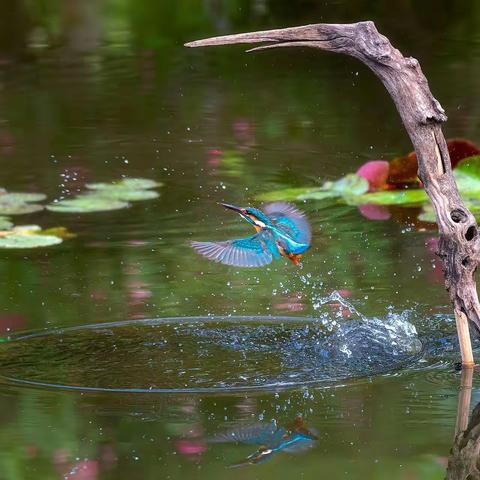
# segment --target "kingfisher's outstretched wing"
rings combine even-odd
[[[268,248],[268,244],[271,240],[271,232],[263,230],[252,236],[240,239],[226,241],[210,242],[199,242],[195,241],[191,242],[192,247],[199,253],[216,262],[220,262],[227,265],[242,267],[258,267],[266,265],[272,262],[273,256],[271,252]]]
[[[294,241],[301,243],[310,244],[311,238],[311,229],[308,220],[302,211],[298,210],[294,205],[286,202],[275,202],[264,205],[264,212],[275,221],[278,227],[283,229]]]
[[[238,442],[246,444],[263,445],[268,445],[275,434],[277,430],[276,424],[272,422],[268,423],[257,423],[238,426],[232,429],[218,433],[208,440],[213,443]]]

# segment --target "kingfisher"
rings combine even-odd
[[[210,443],[221,443],[232,442],[258,446],[257,450],[248,456],[242,461],[229,465],[232,467],[242,467],[251,464],[260,464],[269,460],[277,453],[281,451],[294,454],[303,452],[313,447],[318,439],[316,432],[307,428],[304,424],[301,417],[296,417],[293,422],[286,426],[277,426],[276,422],[249,424],[232,429],[228,431],[219,433],[209,440]]]
[[[292,204],[285,202],[275,202],[264,205],[263,211],[250,207],[239,207],[221,202],[222,206],[236,212],[256,229],[256,233],[250,237],[224,241],[199,242],[194,241],[190,244],[197,252],[214,261],[233,266],[242,267],[259,267],[269,264],[275,259],[286,257],[296,265],[300,265],[302,254],[310,247],[311,237],[311,230],[308,220],[305,215]]]

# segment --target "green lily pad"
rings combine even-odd
[[[0,219],[0,230],[6,230],[10,229],[13,225],[9,218],[1,216]]]
[[[131,205],[126,202],[95,194],[91,194],[87,195],[82,195],[74,198],[62,200],[50,204],[46,207],[49,211],[65,213],[86,213],[117,210],[127,208]]]
[[[109,199],[124,201],[138,201],[156,199],[161,195],[157,192],[152,190],[134,190],[123,188],[109,188],[102,190],[98,190],[91,194],[97,196],[104,198]]]
[[[307,188],[303,187],[295,188],[291,188],[281,189],[269,192],[266,192],[256,196],[256,199],[262,201],[292,200],[296,200],[303,195],[321,191],[320,188],[309,187]]]
[[[16,215],[27,214],[37,212],[43,210],[44,206],[39,204],[20,202],[12,202],[6,201],[5,203],[2,199],[2,196],[0,196],[0,215]]]
[[[329,181],[324,183],[321,187],[297,188],[289,188],[265,193],[258,196],[257,199],[264,201],[289,200],[306,200],[308,199],[321,200],[329,198],[357,196],[362,194],[368,191],[369,185],[367,180],[355,174],[349,174],[336,181]]]
[[[17,192],[9,192],[1,193],[0,191],[0,203],[22,203],[37,202],[45,200],[47,197],[45,194],[41,193]]]
[[[339,196],[344,197],[358,196],[363,194],[368,191],[369,185],[368,181],[366,179],[355,174],[348,174],[338,180],[333,182],[326,182],[317,192],[313,192],[302,194],[297,198],[302,200],[307,199],[312,199],[321,200],[326,198],[339,197]]]
[[[159,182],[149,179],[141,178],[126,178],[119,181],[114,182],[110,183],[92,183],[86,184],[86,187],[91,190],[104,190],[115,189],[119,188],[131,190],[145,190],[154,188],[162,186],[163,184]]]
[[[45,247],[55,245],[62,243],[62,239],[58,237],[49,235],[32,234],[12,233],[4,236],[0,236],[0,249],[19,249],[34,248]]]
[[[434,210],[432,205],[430,204],[425,204],[423,208],[421,213],[418,216],[418,220],[422,221],[423,222],[436,223],[436,218]]]
[[[427,195],[423,189],[409,189],[405,190],[390,190],[368,193],[354,197],[349,198],[349,203],[357,205],[368,204],[393,205],[402,205],[419,204],[428,200]]]

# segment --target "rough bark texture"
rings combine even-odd
[[[449,155],[441,124],[447,120],[444,110],[431,93],[426,79],[416,59],[404,56],[392,46],[387,38],[379,33],[371,21],[352,24],[320,24],[212,38],[189,43],[189,47],[243,43],[270,43],[270,45],[255,48],[250,51],[282,47],[303,46],[346,54],[358,59],[370,68],[383,83],[393,100],[417,154],[419,168],[418,174],[434,206],[440,235],[439,254],[443,262],[446,286],[454,308],[461,343],[463,363],[471,363],[470,342],[462,344],[462,336],[468,336],[467,318],[480,333],[480,309],[474,276],[480,256],[480,242],[476,221],[461,199],[452,173]]]

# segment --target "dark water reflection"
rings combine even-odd
[[[423,358],[394,373],[338,382],[329,388],[297,388],[285,391],[229,394],[108,394],[36,389],[5,384],[0,387],[0,479],[217,478],[270,478],[443,479],[455,427],[459,374],[452,369],[457,356],[450,310],[432,250],[435,232],[419,232],[408,225],[408,218],[367,221],[357,209],[332,203],[303,205],[313,225],[313,243],[301,270],[280,262],[262,270],[239,271],[205,261],[189,248],[188,240],[224,239],[245,233],[244,225],[216,207],[216,202],[251,203],[259,192],[334,178],[356,169],[365,159],[390,158],[411,148],[384,88],[355,60],[307,51],[280,51],[246,57],[240,47],[192,52],[180,47],[185,41],[214,34],[320,21],[340,22],[371,18],[405,52],[419,57],[434,92],[448,112],[447,137],[463,136],[480,143],[478,93],[480,4],[474,1],[313,2],[244,0],[159,2],[155,1],[28,2],[19,0],[0,3],[0,185],[12,190],[43,191],[52,199],[77,191],[88,181],[105,181],[125,175],[152,177],[165,183],[158,200],[137,204],[129,210],[91,215],[37,214],[21,218],[21,223],[66,226],[79,236],[47,251],[0,252],[0,329],[4,335],[26,330],[174,316],[259,315],[318,317],[320,300],[336,289],[368,318],[407,314],[427,347]],[[298,416],[318,438],[305,452],[280,452],[265,463],[225,470],[253,453],[258,446],[208,441],[220,433],[260,423],[286,429]],[[348,324],[349,312],[340,305],[332,307],[332,317]],[[478,400],[477,382],[474,378],[472,407]],[[128,355],[121,369],[128,370]]]

